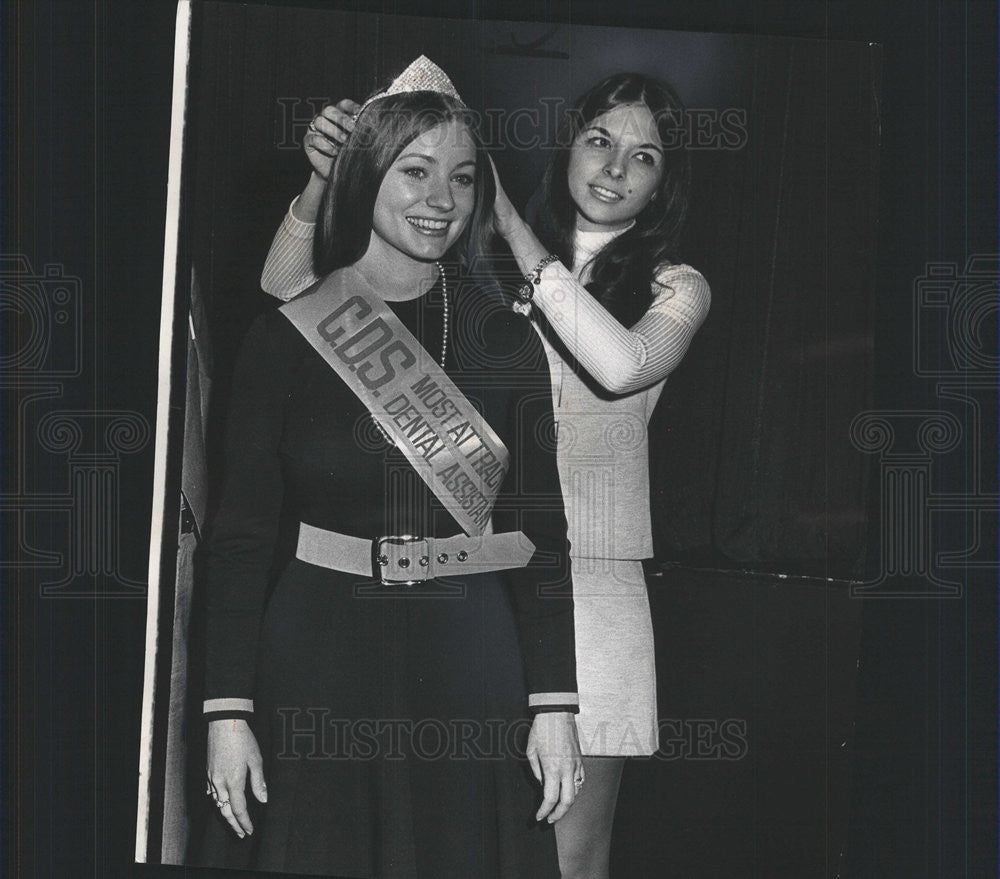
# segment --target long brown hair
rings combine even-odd
[[[663,174],[656,196],[637,217],[634,225],[609,243],[594,259],[587,288],[623,325],[630,326],[647,310],[652,300],[651,286],[654,273],[663,265],[677,261],[677,249],[687,212],[691,178],[690,159],[683,141],[677,144],[684,106],[672,88],[660,80],[637,73],[620,73],[604,79],[586,92],[568,111],[558,136],[557,148],[552,151],[542,183],[542,198],[535,230],[547,247],[568,265],[572,263],[576,208],[567,185],[570,152],[578,134],[597,117],[625,104],[644,103],[653,115],[665,151]]]

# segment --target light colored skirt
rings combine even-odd
[[[582,752],[589,756],[650,756],[658,747],[655,662],[652,624],[646,585],[641,561],[574,557],[572,561],[578,690],[581,704],[577,722]]]

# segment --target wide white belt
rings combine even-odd
[[[379,578],[384,585],[411,585],[438,577],[457,576],[519,568],[527,565],[535,551],[533,542],[521,531],[477,536],[458,535],[446,538],[426,538],[408,535],[393,535],[367,539],[321,529],[306,523],[300,523],[296,557],[307,563],[361,576]]]

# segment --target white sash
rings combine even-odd
[[[330,274],[314,290],[285,304],[280,309],[359,399],[393,439],[412,466],[468,535],[482,535],[488,527],[496,496],[509,468],[509,453],[496,433],[423,347],[357,271],[347,267]]]

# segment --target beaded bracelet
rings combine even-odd
[[[558,261],[559,257],[550,253],[541,259],[532,271],[525,278],[525,282],[517,289],[518,302],[514,302],[514,310],[526,316],[530,311],[531,303],[536,287],[540,282],[542,271],[552,263]]]

